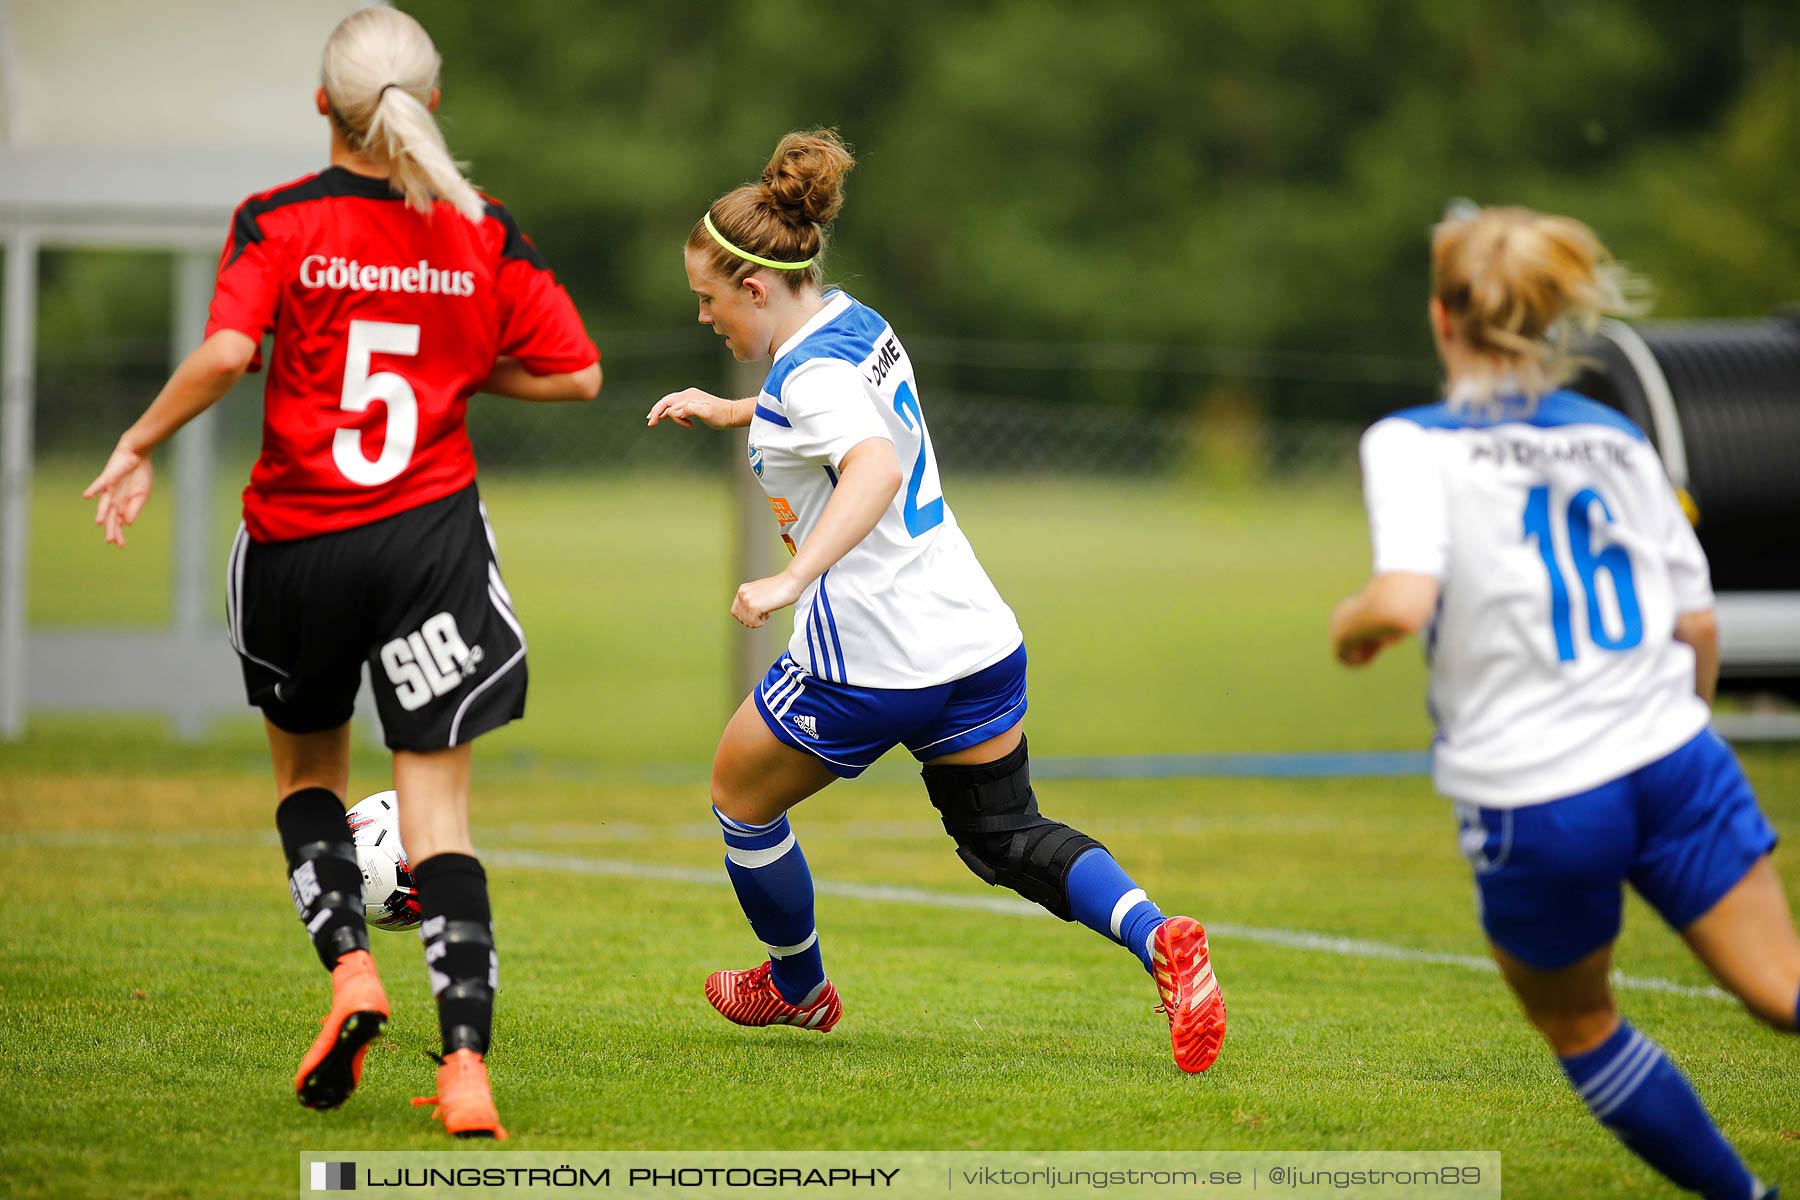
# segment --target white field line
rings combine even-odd
[[[1229,941],[1236,939],[1346,957],[1453,966],[1491,973],[1498,969],[1489,958],[1427,951],[1372,941],[1275,928],[1208,921],[1208,934]],[[685,868],[571,855],[502,850],[482,852],[483,859],[496,865],[603,876],[722,886],[730,884],[722,870]],[[814,879],[815,893],[856,900],[958,909],[1028,917],[1049,915],[1035,904],[1003,895],[987,896],[937,892],[900,886],[870,885]],[[1716,1000],[1733,999],[1718,987],[1687,985],[1655,977],[1639,977],[1614,972],[1612,984],[1622,990],[1646,991]]]
[[[1490,973],[1497,969],[1489,958],[1422,950],[1380,942],[1293,930],[1207,921],[1209,935],[1228,941],[1240,940],[1335,956],[1448,966]],[[483,861],[496,866],[717,887],[730,886],[723,867],[702,869],[623,860],[519,850],[481,850]],[[65,830],[0,834],[0,848],[113,848],[229,846],[275,846],[274,835]],[[815,879],[815,893],[854,900],[985,912],[1003,916],[1040,917],[1048,915],[1038,906],[1011,896],[938,892],[902,886],[863,884]],[[1688,985],[1656,977],[1641,977],[1615,972],[1611,980],[1617,989],[1730,1001],[1734,998],[1717,987]]]

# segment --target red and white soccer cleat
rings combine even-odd
[[[442,1058],[436,1075],[437,1095],[425,1098],[413,1097],[412,1106],[435,1106],[433,1117],[443,1124],[446,1131],[459,1138],[479,1138],[505,1140],[509,1137],[498,1117],[483,1056],[471,1049],[461,1049]]]
[[[295,1082],[297,1098],[306,1107],[325,1110],[340,1106],[357,1086],[368,1043],[382,1034],[389,1016],[389,1006],[372,957],[367,951],[358,950],[342,955],[332,972],[333,1002],[322,1029],[302,1061]]]
[[[747,970],[722,970],[709,976],[704,987],[709,1003],[729,1020],[740,1025],[756,1027],[784,1025],[829,1032],[842,1017],[842,1005],[834,985],[827,981],[813,1004],[803,1007],[789,1003],[780,994],[771,978],[771,964],[766,961],[758,967]]]
[[[1159,925],[1152,936],[1153,973],[1163,1002],[1156,1011],[1168,1014],[1174,1060],[1182,1070],[1192,1073],[1206,1071],[1219,1056],[1226,1031],[1226,1010],[1210,961],[1205,929],[1191,917],[1175,916]]]

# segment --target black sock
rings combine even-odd
[[[458,853],[441,853],[413,865],[413,879],[419,893],[423,921],[420,929],[431,986],[437,999],[444,1055],[467,1048],[485,1055],[491,1036],[494,997],[498,984],[498,960],[491,928],[491,914],[485,872],[476,858]]]
[[[369,948],[363,898],[363,878],[342,801],[327,789],[306,788],[289,795],[278,806],[276,817],[290,872],[290,890],[297,910],[326,969],[333,969],[343,954]]]

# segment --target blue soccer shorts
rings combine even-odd
[[[1026,713],[1026,653],[1023,643],[1005,659],[971,675],[941,685],[916,689],[864,688],[830,681],[807,673],[784,652],[753,692],[758,711],[776,738],[821,760],[837,776],[853,779],[894,746],[902,743],[920,761],[935,759],[981,743],[1012,728]]]
[[[1557,800],[1506,810],[1458,803],[1461,849],[1473,867],[1482,923],[1491,940],[1514,957],[1545,971],[1569,966],[1615,940],[1621,927],[1623,883],[1629,882],[1674,930],[1682,930],[1707,912],[1778,842],[1733,753],[1709,728],[1669,755],[1599,787]]]

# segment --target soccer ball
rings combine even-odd
[[[365,916],[369,924],[381,929],[395,931],[412,929],[421,923],[421,910],[409,863],[400,840],[396,793],[390,790],[367,797],[348,811],[348,822],[353,835],[364,883]]]

